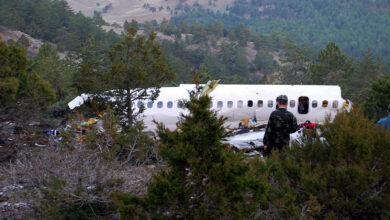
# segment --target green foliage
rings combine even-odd
[[[210,79],[211,81],[211,74],[210,72],[205,65],[202,64],[198,70],[193,71],[194,75],[194,80],[192,81],[196,84],[206,84]]]
[[[388,216],[390,188],[388,184],[390,177],[390,165],[387,160],[390,155],[390,134],[374,124],[374,122],[367,119],[360,110],[355,110],[349,113],[345,112],[338,114],[332,123],[328,122],[321,129],[321,134],[324,139],[311,135],[304,136],[302,143],[295,143],[280,154],[273,155],[264,164],[260,166],[259,175],[269,175],[269,181],[274,186],[268,198],[269,203],[268,207],[263,213],[265,218],[279,217],[284,218],[341,218],[380,218],[384,216]]]
[[[246,46],[251,37],[251,33],[247,27],[243,24],[239,24],[233,28],[229,33],[229,38],[232,40],[237,40],[240,46]]]
[[[182,21],[176,26],[165,21],[162,28],[160,24],[159,30],[164,31],[166,26],[173,27],[175,35],[181,36],[181,38],[176,38],[175,41],[165,40],[161,44],[167,57],[167,61],[170,68],[176,72],[175,83],[189,83],[193,81],[190,73],[192,69],[200,68],[203,64],[210,72],[211,78],[220,79],[222,83],[259,83],[259,73],[271,73],[278,66],[270,53],[275,53],[283,55],[292,54],[296,51],[303,53],[306,57],[309,50],[301,50],[293,42],[290,36],[279,33],[273,33],[269,35],[254,35],[242,24],[236,26],[229,30],[219,22],[206,26],[195,24],[189,26]],[[294,45],[289,49],[289,53],[281,53],[285,44]]]
[[[104,21],[104,20],[101,15],[101,13],[95,12],[93,17],[92,19],[94,24],[98,26],[107,25],[108,25],[108,23]]]
[[[379,78],[387,74],[382,59],[371,52],[371,50],[367,50],[363,55],[363,59],[357,61],[350,58],[343,52],[341,50],[335,43],[332,42],[327,45],[327,47],[319,52],[318,57],[318,62],[312,63],[310,65],[310,78],[306,81],[313,84],[333,84],[341,86],[344,97],[348,98],[355,102],[360,103],[367,102],[370,85]]]
[[[275,62],[273,59],[272,55],[270,55],[268,51],[260,50],[259,50],[256,55],[254,62],[256,66],[256,68],[266,73],[270,73],[272,70],[272,66],[275,66]]]
[[[341,50],[335,43],[331,42],[327,44],[326,48],[321,50],[318,54],[318,63],[312,64],[310,68],[312,72],[312,81],[316,83],[323,82],[319,84],[329,84],[333,85],[338,84],[343,84],[344,79],[350,74],[352,65],[351,60]]]
[[[103,77],[105,64],[108,65],[106,61],[106,57],[104,51],[99,51],[97,47],[97,43],[92,36],[89,36],[88,40],[83,46],[80,52],[78,57],[81,61],[78,66],[78,70],[75,74],[73,78],[74,83],[74,87],[76,87],[78,94],[86,93],[89,94],[95,94],[100,93],[104,91],[106,87]]]
[[[98,13],[92,18],[86,17],[80,13],[75,14],[65,0],[60,0],[16,0],[14,1],[0,0],[0,24],[9,28],[16,29],[25,32],[33,37],[42,39],[57,44],[60,49],[76,51],[80,48],[82,43],[86,41],[89,35],[94,36],[98,41],[102,42],[102,46],[108,49],[111,45],[119,40],[119,37],[111,32],[106,32],[96,25],[104,24]]]
[[[6,103],[11,101],[15,101],[19,86],[19,81],[17,78],[13,77],[4,77],[0,82],[0,89],[1,99],[2,103]]]
[[[2,104],[4,104],[9,101],[15,101],[17,96],[20,92],[20,86],[26,86],[26,81],[27,59],[25,55],[25,51],[21,48],[14,45],[7,46],[5,42],[0,41],[0,71],[1,85],[0,90],[2,91],[0,95],[0,99]]]
[[[108,74],[109,84],[109,89],[114,97],[118,97],[114,104],[116,112],[120,117],[121,122],[126,126],[135,124],[137,115],[143,112],[142,108],[135,113],[132,104],[135,100],[156,100],[160,87],[174,78],[174,73],[170,71],[166,63],[161,49],[159,44],[155,42],[156,35],[153,31],[148,37],[141,35],[137,37],[137,29],[129,27],[124,40],[116,44],[110,52],[110,58],[112,62],[111,72]]]
[[[34,70],[39,74],[39,76],[48,81],[54,90],[57,100],[61,100],[65,98],[68,94],[68,88],[70,80],[71,74],[70,70],[66,66],[59,56],[54,48],[48,44],[43,44],[39,51],[38,55],[34,58],[33,58],[30,66]]]
[[[102,125],[97,128],[94,128],[88,131],[85,144],[88,149],[97,150],[102,157],[108,160],[114,161],[119,161],[123,164],[130,164],[137,165],[143,163],[149,163],[156,159],[152,141],[148,135],[144,131],[143,133],[144,127],[140,122],[127,128],[126,132],[123,132],[117,116],[114,115],[112,110],[107,110],[102,119]]]
[[[323,1],[304,0],[300,1],[266,0],[235,0],[233,4],[229,4],[226,12],[218,12],[200,7],[195,7],[190,10],[183,10],[171,19],[176,25],[178,22],[199,23],[206,25],[212,24],[216,21],[222,22],[225,26],[230,28],[241,23],[245,24],[251,31],[264,34],[268,34],[277,31],[291,34],[296,39],[298,43],[308,43],[312,46],[318,49],[326,45],[329,41],[336,42],[346,53],[358,59],[363,51],[370,47],[375,53],[384,57],[386,64],[390,59],[390,51],[388,47],[390,40],[390,30],[388,27],[388,22],[390,15],[387,0],[375,1],[362,0],[350,1],[341,1],[337,0]]]
[[[283,83],[294,84],[308,84],[313,83],[312,79],[312,75],[310,71],[310,66],[312,65],[311,56],[311,52],[310,48],[306,45],[298,46],[291,42],[289,42],[284,45],[283,49],[287,57],[287,58],[280,60],[285,64],[278,68],[281,72],[281,80]],[[323,82],[316,82],[313,84],[320,84]]]
[[[124,30],[128,30],[130,27],[134,28],[139,29],[139,24],[136,20],[132,19],[130,23],[126,20],[123,27],[124,27]]]
[[[241,48],[240,48],[236,50],[235,56],[235,60],[234,65],[233,74],[238,75],[246,79],[249,78],[249,69],[248,62],[246,56],[245,49]]]
[[[387,107],[390,103],[390,77],[388,76],[384,76],[386,77],[379,78],[376,82],[372,83],[371,88],[368,94],[369,96],[368,100],[363,106],[365,114],[371,118],[373,118],[377,119],[380,117],[386,116],[386,111]]]
[[[355,65],[354,70],[347,80],[346,85],[345,91],[346,97],[350,97],[354,99],[353,101],[362,103],[369,99],[370,87],[372,87],[372,83],[376,82],[379,78],[388,75],[385,69],[386,69],[385,65],[380,57],[372,53],[370,49],[363,53],[363,59],[358,61]]]
[[[15,45],[7,46],[4,41],[0,41],[0,90],[1,92],[0,97],[2,112],[6,114],[12,112],[10,109],[18,109],[22,111],[26,109],[43,109],[53,102],[55,99],[55,95],[52,90],[51,85],[40,77],[33,71],[31,72],[27,72],[27,66],[28,60],[24,49]],[[19,117],[14,113],[15,117]]]
[[[160,124],[158,133],[161,139],[160,153],[170,169],[160,172],[149,185],[147,194],[143,197],[137,197],[124,193],[114,194],[114,201],[118,206],[122,219],[143,218],[147,216],[151,218],[173,219],[246,218],[254,217],[256,209],[268,187],[254,175],[252,167],[244,161],[244,154],[236,154],[226,145],[221,143],[221,139],[227,135],[223,125],[225,119],[217,116],[216,112],[209,109],[211,99],[207,96],[199,96],[198,93],[190,92],[190,101],[186,101],[184,105],[189,111],[189,115],[182,115],[176,131],[170,131]]]
[[[51,84],[47,81],[43,80],[39,75],[34,72],[31,72],[28,76],[27,78],[28,82],[28,88],[29,88],[28,92],[29,93],[24,96],[29,98],[28,102],[33,105],[40,108],[40,109],[44,109],[46,108],[52,103],[56,100],[56,95],[53,90]]]
[[[16,43],[18,46],[22,46],[26,47],[26,48],[30,46],[30,43],[28,39],[25,35],[22,35],[18,40]]]
[[[44,219],[88,219],[88,216],[92,216],[92,210],[87,206],[92,204],[86,204],[81,206],[75,202],[69,202],[71,196],[64,193],[64,188],[67,184],[66,180],[60,178],[52,177],[51,181],[48,185],[48,189],[42,189],[43,199],[40,204],[38,208],[39,211],[35,214],[37,218]]]

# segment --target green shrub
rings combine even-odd
[[[166,129],[163,125],[159,125],[159,134],[161,138],[160,155],[167,163],[168,169],[159,173],[149,185],[147,193],[144,197],[138,197],[125,193],[119,193],[113,194],[114,201],[118,207],[122,219],[146,218],[171,219],[199,219],[246,218],[255,217],[255,213],[267,190],[267,185],[254,175],[255,170],[244,160],[243,153],[236,154],[226,145],[219,141],[228,134],[223,127],[225,119],[217,117],[216,112],[209,109],[211,99],[206,96],[198,97],[198,93],[192,92],[189,101],[184,104],[190,113],[182,116],[177,130],[173,131]]]
[[[321,128],[322,135],[326,140],[322,140],[318,137],[306,136],[302,144],[295,143],[292,147],[287,149],[280,154],[276,153],[264,163],[259,164],[259,175],[266,175],[273,186],[268,198],[270,204],[263,211],[263,217],[268,218],[272,217],[293,218],[374,218],[389,217],[390,213],[390,164],[388,160],[390,156],[390,133],[385,131],[366,118],[361,111],[356,109],[349,113],[345,112],[338,114],[332,123],[328,122]]]

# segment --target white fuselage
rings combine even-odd
[[[294,85],[218,85],[214,91],[209,94],[212,98],[212,109],[216,110],[219,115],[227,117],[226,126],[233,128],[237,128],[241,120],[245,118],[252,119],[256,117],[258,124],[266,124],[272,111],[276,110],[276,97],[282,94],[287,95],[288,99],[288,106],[287,110],[293,113],[297,119],[299,124],[307,120],[318,123],[323,123],[328,115],[332,120],[337,112],[343,109],[345,101],[341,96],[341,90],[339,86]],[[178,87],[165,87],[161,88],[158,98],[153,102],[144,101],[135,103],[133,106],[137,109],[143,103],[146,108],[142,116],[147,129],[153,131],[156,127],[153,121],[162,122],[168,129],[175,129],[181,113],[187,113],[185,110],[179,107],[179,100],[188,99],[189,95],[188,91],[194,89],[196,85],[190,84],[185,84]]]

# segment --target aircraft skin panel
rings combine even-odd
[[[246,118],[252,119],[256,116],[258,123],[267,124],[269,116],[276,108],[276,97],[282,94],[287,95],[289,100],[288,106],[288,110],[294,114],[299,124],[308,120],[318,123],[323,123],[329,114],[332,120],[339,110],[341,110],[345,101],[341,96],[341,90],[339,86],[324,86],[302,85],[218,85],[210,94],[213,104],[212,109],[217,111],[217,114],[228,118],[226,124],[233,128],[237,128],[241,119]],[[178,87],[165,87],[161,88],[159,97],[153,102],[153,108],[146,108],[144,115],[144,120],[145,124],[149,130],[155,130],[155,125],[151,121],[154,119],[165,124],[169,129],[175,129],[180,113],[189,113],[178,107],[177,103],[181,100],[189,98],[188,91],[194,89],[196,85],[190,84],[183,84]],[[306,113],[299,113],[304,109],[299,101],[303,96],[308,98],[306,106],[308,108]],[[163,107],[157,108],[155,104],[159,102],[163,102]],[[290,106],[290,100],[295,100],[295,106]],[[262,107],[258,107],[258,100],[262,100]],[[323,101],[327,101],[327,107],[322,107]],[[333,108],[333,101],[337,101],[337,107]],[[172,101],[172,107],[168,108],[167,103]],[[222,107],[218,106],[218,102],[222,102]],[[316,107],[313,101],[317,102]]]

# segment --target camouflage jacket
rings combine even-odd
[[[290,133],[294,133],[298,128],[297,121],[294,115],[290,112],[285,109],[279,109],[272,112],[270,116],[264,137],[263,141],[264,145],[268,145],[270,147],[278,147],[280,148],[284,146],[289,144],[290,137]]]

